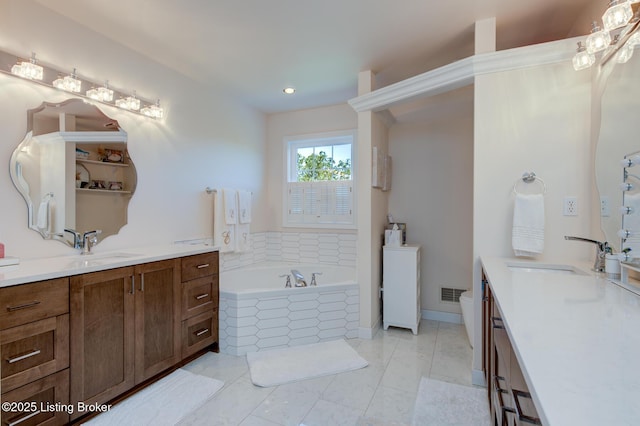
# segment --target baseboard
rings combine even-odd
[[[461,314],[429,310],[422,310],[422,319],[432,320],[451,323],[460,324],[464,324],[463,319]]]
[[[363,339],[367,339],[371,340],[376,333],[381,327],[381,319],[382,318],[378,317],[375,323],[371,328],[363,327],[359,327],[358,332],[358,337]]]
[[[480,386],[485,387],[487,386],[485,379],[484,371],[480,370],[476,370],[474,368],[472,371],[472,384],[476,386]]]

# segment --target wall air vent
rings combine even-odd
[[[448,288],[442,287],[441,290],[441,301],[459,303],[460,295],[467,289]]]

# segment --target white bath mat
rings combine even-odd
[[[368,362],[363,358],[347,343],[343,339],[287,348],[260,352],[246,353],[252,382],[258,386],[267,387],[359,369],[367,366]]]
[[[412,425],[417,426],[425,425],[454,426],[482,426],[491,424],[486,389],[454,384],[423,377],[421,381],[416,399]]]
[[[93,426],[132,425],[174,425],[191,412],[196,409],[223,387],[224,382],[207,377],[195,374],[183,369],[179,369],[174,372],[112,407],[110,410],[84,423]]]

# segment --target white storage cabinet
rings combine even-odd
[[[385,331],[391,326],[410,328],[414,334],[418,334],[418,328],[421,315],[420,290],[420,263],[421,251],[419,245],[407,245],[397,247],[383,246],[383,326]]]

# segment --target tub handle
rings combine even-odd
[[[279,275],[280,278],[282,278],[286,277],[285,288],[291,288],[291,278],[289,274],[285,274],[283,275]]]
[[[316,275],[322,275],[322,272],[313,272],[312,274],[310,286],[317,286]]]

